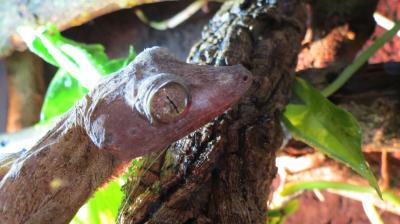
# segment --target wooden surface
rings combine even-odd
[[[25,1],[3,0],[0,5],[0,58],[9,55],[14,49],[24,49],[25,47],[17,31],[18,28],[22,26],[27,26],[38,27],[50,23],[55,23],[60,30],[64,30],[70,27],[80,25],[102,15],[118,10],[131,7],[142,4],[152,2],[163,1],[161,0],[103,0],[99,1],[93,0],[76,0],[72,1],[66,0],[41,0]]]
[[[265,1],[235,1],[226,3],[203,30],[201,40],[193,47],[188,60],[192,63],[217,65],[221,66],[241,63],[252,71],[255,81],[249,94],[236,106],[226,113],[190,135],[172,145],[165,153],[146,158],[141,168],[130,177],[124,189],[127,197],[122,204],[119,221],[125,223],[265,223],[266,201],[272,179],[275,175],[275,152],[280,146],[282,139],[278,116],[287,101],[289,86],[293,77],[295,62],[305,28],[305,7],[298,1],[279,1],[276,7],[270,5]]]

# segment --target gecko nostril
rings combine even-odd
[[[134,136],[136,133],[136,129],[135,128],[131,128],[128,130],[128,134],[131,136]]]
[[[243,81],[247,82],[246,81],[248,80],[248,76],[246,74],[243,78]]]

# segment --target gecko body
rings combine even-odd
[[[77,211],[98,187],[107,182],[134,158],[159,151],[208,122],[238,101],[250,86],[252,81],[250,72],[240,65],[222,67],[204,66],[189,64],[179,61],[164,48],[154,47],[141,52],[127,67],[104,79],[69,111],[51,130],[28,151],[15,161],[0,183],[0,219],[2,223],[68,223]]]

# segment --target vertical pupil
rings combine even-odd
[[[186,108],[188,104],[188,99],[189,97],[187,91],[181,84],[175,83],[168,83],[158,90],[154,95],[151,100],[151,113],[153,117],[157,120],[161,122],[166,123],[172,122],[176,120],[182,115]]]

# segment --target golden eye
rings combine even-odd
[[[175,82],[169,82],[157,90],[151,98],[150,103],[150,108],[151,117],[160,122],[165,123],[170,123],[175,121],[181,117],[185,114],[189,106],[190,97],[187,89],[182,84]]]

